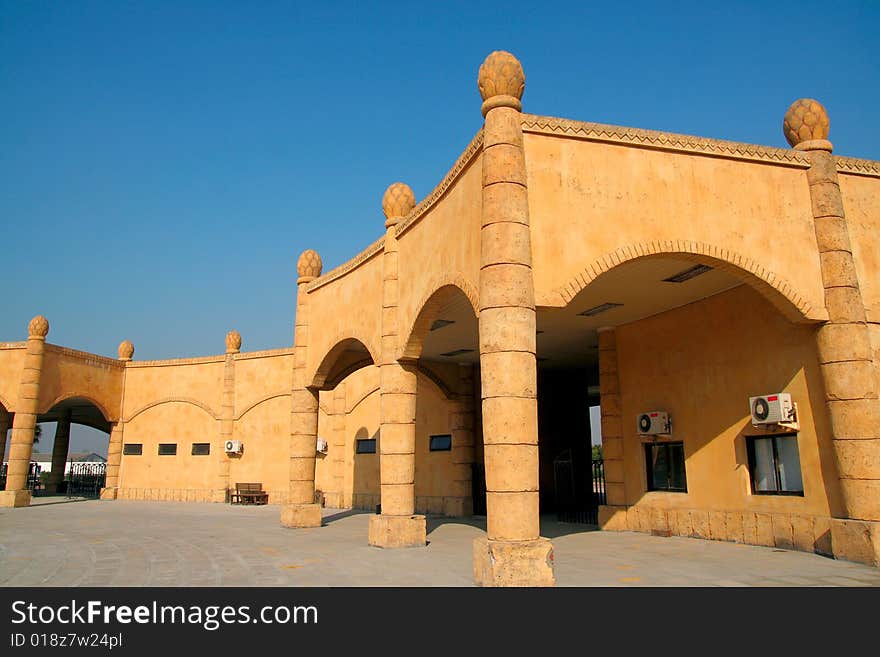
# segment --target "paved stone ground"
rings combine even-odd
[[[485,519],[428,518],[428,547],[387,551],[366,545],[368,513],[326,509],[323,528],[293,530],[280,527],[278,506],[247,507],[213,504],[120,501],[114,502],[38,498],[32,508],[0,509],[0,586],[472,586],[472,540],[484,532]],[[590,532],[591,527],[547,521],[543,523],[542,534],[554,540],[558,585],[567,586],[880,586],[880,569],[793,551],[676,537],[664,538],[629,532]]]

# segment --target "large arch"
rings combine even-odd
[[[74,419],[73,422],[86,425],[109,433],[109,424],[116,419],[102,403],[98,401],[90,394],[78,391],[72,391],[63,393],[53,400],[45,405],[42,409],[38,409],[38,422],[50,422],[55,420],[51,417],[47,417],[52,411],[69,400],[82,400],[86,402],[97,409],[103,417],[103,422],[100,426],[96,426],[88,421],[81,421]],[[82,404],[78,404],[77,407],[86,407]],[[87,420],[90,418],[82,418]]]
[[[591,262],[557,291],[566,305],[595,280],[604,274],[627,262],[641,259],[669,257],[692,261],[729,272],[751,286],[770,301],[789,321],[800,322],[820,321],[827,318],[824,309],[814,309],[808,301],[796,291],[793,285],[753,260],[734,251],[711,244],[690,240],[663,240],[641,242],[619,248]]]
[[[308,387],[320,390],[331,390],[350,374],[362,368],[379,362],[378,353],[369,347],[367,343],[347,332],[338,336],[331,342],[332,346],[321,359],[314,374],[306,379],[309,383]]]
[[[454,312],[459,315],[465,315],[469,319],[476,319],[478,315],[478,299],[477,292],[469,282],[460,276],[444,277],[443,282],[436,282],[430,287],[431,291],[421,301],[417,315],[406,333],[407,338],[402,348],[401,359],[417,359],[422,357],[426,340],[439,316],[445,308],[454,307]],[[470,308],[470,315],[466,312],[465,308]]]

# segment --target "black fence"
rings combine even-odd
[[[604,461],[600,458],[581,462],[572,458],[571,450],[567,450],[554,461],[555,499],[557,518],[560,522],[591,524],[598,524],[598,506],[606,504]]]
[[[472,487],[473,509],[473,515],[482,516],[486,515],[486,493],[485,468],[482,463],[472,463]]]
[[[70,464],[64,480],[67,497],[99,497],[101,489],[105,486],[106,474],[106,463],[80,462],[75,462]]]
[[[34,462],[30,462],[26,488],[33,494],[38,494],[42,491],[41,474],[41,466]],[[5,463],[0,466],[0,490],[5,490],[8,471],[8,463]]]

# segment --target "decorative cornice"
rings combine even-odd
[[[483,139],[483,132],[482,127],[476,134],[453,166],[429,195],[414,207],[410,213],[398,223],[394,234],[398,237],[422,217],[444,196],[466,167],[482,149]],[[359,266],[373,256],[381,252],[384,245],[384,235],[352,259],[311,282],[305,288],[306,292],[310,292],[343,276]]]
[[[384,245],[384,235],[370,245],[363,251],[350,260],[309,283],[305,287],[305,291],[310,292],[331,282],[343,276],[363,263],[375,255],[381,252]]]
[[[482,149],[483,143],[483,132],[482,127],[476,134],[450,170],[446,174],[442,180],[427,197],[415,206],[408,216],[397,225],[394,235],[398,237],[422,217],[445,195],[467,166]]]
[[[295,352],[293,347],[288,347],[284,348],[280,348],[276,349],[251,352],[242,352],[234,355],[234,360],[243,360],[279,356],[291,355]]]
[[[89,362],[90,364],[94,364],[110,366],[116,368],[124,368],[125,364],[117,359],[98,355],[52,344],[46,343],[45,347],[46,351],[64,355],[70,357]]]
[[[522,125],[524,132],[565,136],[593,141],[624,144],[653,149],[693,153],[715,157],[780,164],[797,167],[808,168],[811,162],[806,154],[792,149],[786,149],[657,131],[577,121],[552,117],[522,114]]]
[[[18,342],[0,342],[0,350],[15,349],[24,349],[28,346],[26,341],[20,341]]]
[[[125,363],[125,367],[132,368],[162,366],[191,365],[211,363],[223,363],[227,359],[225,355],[218,355],[178,359],[155,360],[133,361]]]
[[[880,162],[872,160],[854,158],[848,157],[836,156],[835,158],[838,172],[876,177],[880,177]]]

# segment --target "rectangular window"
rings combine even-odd
[[[803,495],[803,486],[796,433],[762,437],[748,437],[747,446],[753,494]]]
[[[123,455],[142,455],[142,451],[143,445],[134,443],[125,443],[123,447]]]
[[[669,443],[645,444],[648,485],[648,491],[687,492],[684,449],[682,442]]]
[[[210,455],[210,443],[193,443],[191,455]]]
[[[452,441],[452,436],[448,434],[443,435],[436,435],[430,436],[429,449],[431,451],[451,451]]]
[[[356,442],[356,454],[372,454],[376,453],[377,442],[376,439],[358,439]]]
[[[177,444],[158,444],[158,455],[176,455],[177,451]]]

